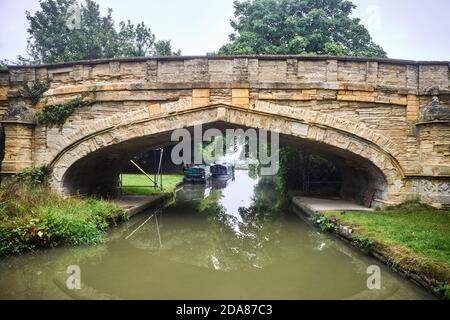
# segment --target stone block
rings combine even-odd
[[[389,99],[389,103],[393,104],[402,105],[406,106],[408,103],[406,97],[392,97]]]
[[[209,69],[208,67],[209,72],[210,82],[229,82],[233,81],[233,61],[228,59],[224,60],[210,60],[208,61],[209,65]]]
[[[407,121],[412,122],[414,122],[418,120],[420,116],[420,102],[418,96],[414,95],[408,95],[407,98],[407,108],[406,113]]]
[[[406,85],[408,89],[413,91],[418,92],[419,86],[419,70],[418,66],[408,65],[406,71],[406,80],[407,84]]]
[[[366,83],[369,85],[376,86],[378,83],[379,63],[374,61],[370,61],[368,62],[367,63],[367,72]]]
[[[248,66],[249,68],[249,60],[246,58],[234,58],[232,64],[233,62],[233,82],[244,83],[248,82],[250,78],[249,71]]]
[[[327,61],[298,61],[298,79],[302,82],[325,82],[327,79],[327,70],[328,66]],[[330,72],[330,77],[333,78],[333,76]],[[334,68],[331,64],[330,69]],[[337,75],[337,69],[336,72]]]
[[[238,106],[245,107],[249,107],[250,102],[250,98],[249,89],[232,89],[232,104]]]
[[[363,62],[349,61],[338,61],[338,81],[345,83],[359,83],[366,84],[366,78],[367,72],[366,74],[367,63]]]
[[[158,61],[158,82],[165,82],[169,83],[184,82],[184,76],[185,70],[183,61]]]
[[[151,82],[153,83],[157,82],[158,68],[158,61],[156,60],[150,60],[146,62],[147,69],[146,78],[147,82]]]
[[[208,97],[197,97],[192,99],[192,107],[199,107],[208,106],[206,105],[210,104],[210,98]]]
[[[9,87],[7,86],[4,86],[0,87],[0,101],[7,101],[8,99],[8,95]]]
[[[388,64],[384,63],[380,63],[378,71],[378,81],[385,86],[407,87],[407,66],[403,65]]]
[[[296,59],[288,59],[287,62],[287,81],[290,82],[296,82],[298,79],[298,60]]]
[[[287,64],[286,60],[259,60],[259,81],[266,82],[268,81],[273,82],[282,82],[286,81],[287,77]]]
[[[121,65],[119,61],[114,61],[109,63],[109,74],[112,76],[116,76],[120,75],[120,71],[121,71],[120,65]]]
[[[232,97],[235,98],[248,98],[250,94],[249,93],[249,89],[232,89]]]
[[[236,106],[245,107],[249,107],[250,100],[247,96],[247,98],[243,97],[233,97],[232,100],[232,104]]]
[[[192,97],[195,98],[209,98],[210,96],[210,89],[193,89],[192,92]]]
[[[184,64],[186,81],[195,83],[198,82],[208,83],[209,81],[208,64],[208,60],[206,59],[189,59],[191,60],[186,60]]]
[[[449,64],[441,65],[419,65],[419,89],[421,93],[428,93],[431,89],[445,90],[449,89]]]
[[[338,80],[338,61],[336,60],[329,60],[327,61],[326,78],[326,82],[331,83],[337,82]]]
[[[150,116],[152,116],[157,115],[162,113],[162,111],[161,104],[150,104],[148,107]]]

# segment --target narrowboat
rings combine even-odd
[[[185,185],[180,193],[177,194],[177,200],[188,201],[200,201],[206,198],[210,195],[212,188],[208,183],[204,184],[199,184],[201,183],[194,184],[190,183]]]
[[[233,177],[234,172],[234,168],[232,165],[226,164],[216,164],[211,167],[211,172],[213,179],[222,179],[227,180]]]
[[[212,179],[212,188],[215,190],[220,190],[224,189],[231,183],[231,179]]]
[[[210,166],[189,166],[184,169],[184,182],[187,183],[207,183],[211,180],[211,175]]]

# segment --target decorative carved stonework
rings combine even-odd
[[[420,198],[422,202],[429,203],[438,203],[445,206],[450,206],[450,180],[434,180],[422,179],[417,181],[417,183],[413,188],[413,192],[417,192],[420,194]]]
[[[4,115],[2,121],[13,122],[21,122],[34,123],[36,122],[35,111],[31,108],[25,103],[25,102],[21,101],[14,104],[11,104]]]
[[[450,183],[442,183],[438,185],[438,193],[447,194],[445,195],[450,195]]]
[[[440,121],[446,121],[446,120],[450,121],[450,110],[449,106],[447,106],[441,103],[437,97],[434,97],[432,101],[422,109],[421,116],[421,121],[425,122]]]

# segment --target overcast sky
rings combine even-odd
[[[353,16],[361,18],[363,23],[369,30],[374,40],[386,50],[390,58],[418,60],[450,60],[450,0],[352,0],[358,7]],[[158,39],[171,39],[174,49],[181,49],[184,55],[203,55],[208,52],[217,51],[228,39],[228,34],[232,32],[229,22],[233,15],[233,0],[98,0],[104,13],[108,7],[113,9],[113,17],[116,22],[129,19],[135,23],[143,21],[152,28]],[[39,0],[0,0],[0,59],[14,59],[18,54],[26,55],[27,23],[25,11],[35,12],[39,7]]]

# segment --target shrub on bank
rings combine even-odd
[[[53,247],[63,245],[75,245],[96,244],[104,242],[109,220],[119,214],[124,215],[123,210],[115,204],[97,199],[79,199],[75,198],[65,199],[44,187],[16,182],[0,188],[0,256],[20,253],[45,247]]]
[[[440,285],[440,286],[437,291],[437,293],[441,295],[445,300],[450,300],[450,284],[448,283],[447,283]]]
[[[322,232],[332,232],[336,230],[336,225],[324,216],[320,214],[314,214],[310,219],[311,221],[319,227]]]

